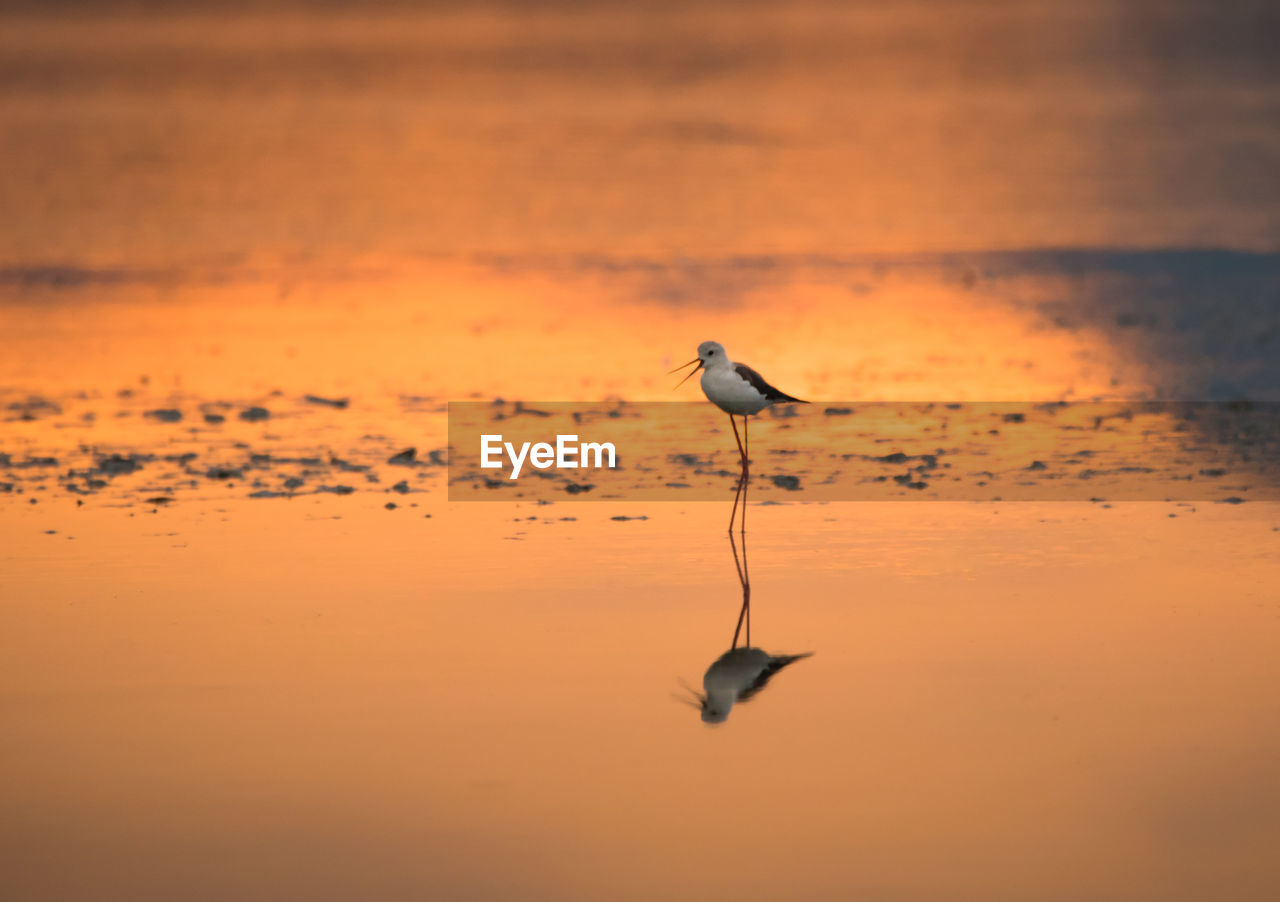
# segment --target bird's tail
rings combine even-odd
[[[814,652],[807,652],[791,655],[784,655],[772,656],[772,660],[770,666],[776,670],[786,666],[798,660],[813,656]]]

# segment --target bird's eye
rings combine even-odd
[[[713,350],[709,350],[708,352],[708,356],[713,356],[715,353],[715,351]]]

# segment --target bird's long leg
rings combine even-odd
[[[736,427],[734,416],[730,413],[730,418],[740,456],[740,462],[742,466],[742,470],[735,495],[731,518],[728,529],[731,533],[734,524],[738,508],[739,499],[743,492],[747,476],[746,460],[745,451]]]
[[[751,647],[750,633],[751,629],[751,616],[750,607],[751,591],[747,555],[747,546],[745,536],[745,494],[744,496],[742,546],[743,599],[743,607],[746,614],[746,646]]]
[[[732,530],[735,520],[739,503],[739,499],[742,493],[745,482],[744,478],[740,476],[735,493],[730,522],[728,528],[729,533],[732,534]]]
[[[747,582],[747,576],[741,564],[737,549],[737,545],[731,531],[729,535],[735,566],[740,585],[743,589],[745,594]]]
[[[731,648],[737,648],[739,639],[745,621],[746,627],[746,645],[750,647],[750,590],[749,573],[747,567],[745,534],[743,538],[742,560],[739,559],[737,547],[731,530],[729,536],[735,564],[742,589],[743,601],[733,637]]]
[[[743,485],[742,506],[742,517],[740,523],[740,531],[744,538],[744,563],[745,561],[745,534],[748,484],[750,479],[749,468],[749,454],[748,417],[744,414],[743,447],[743,472],[742,481]]]
[[[743,444],[736,427],[736,421],[731,413],[730,416],[731,424],[735,436],[735,440],[740,454],[740,461],[745,473],[747,466],[747,459],[745,450]],[[744,418],[744,430],[745,428],[745,416]]]
[[[735,629],[731,649],[737,649],[738,643],[744,621],[748,616],[748,605],[744,602],[741,608]]]

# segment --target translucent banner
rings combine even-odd
[[[748,447],[751,499],[785,501],[994,500],[1130,501],[1147,500],[1244,502],[1280,499],[1280,404],[1151,402],[823,403],[781,405],[738,423],[736,437],[728,416],[706,402],[599,403],[455,402],[449,405],[449,498],[453,501],[707,501],[731,499],[742,473],[739,440]]]

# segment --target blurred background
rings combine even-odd
[[[375,2],[357,7],[315,0],[103,2],[6,3],[0,34],[0,285],[8,334],[31,333],[0,371],[5,380],[41,383],[72,365],[36,366],[58,352],[39,343],[56,332],[86,349],[121,318],[80,310],[71,324],[49,310],[124,298],[157,340],[127,356],[165,385],[199,370],[212,345],[254,386],[281,387],[283,365],[317,384],[334,350],[297,337],[345,325],[352,370],[364,366],[367,386],[585,397],[667,397],[647,377],[709,336],[773,366],[795,391],[832,397],[1276,397],[1280,263],[1280,9],[1264,0],[915,0],[911,2]],[[550,333],[563,366],[544,383],[520,359]],[[246,323],[218,332],[238,311],[272,335],[292,330],[294,340],[246,346]],[[97,374],[135,378],[112,365],[118,347],[95,362]],[[637,321],[679,342],[630,339]],[[436,354],[440,368],[392,364]],[[965,364],[938,365],[964,348],[977,355]],[[534,309],[535,336],[516,325]],[[182,363],[158,355],[157,346],[182,352]]]

